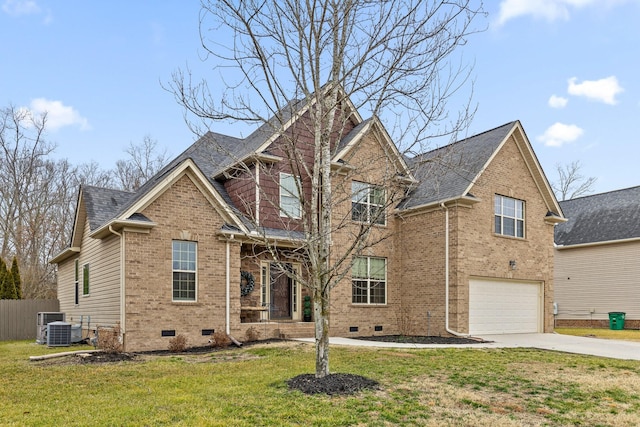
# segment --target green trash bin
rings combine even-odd
[[[622,330],[624,327],[625,316],[626,312],[609,312],[610,329],[613,330]]]

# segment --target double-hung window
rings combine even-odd
[[[352,220],[360,222],[374,224],[385,225],[386,221],[385,210],[385,192],[384,188],[361,182],[352,181]]]
[[[293,175],[284,173],[280,173],[280,206],[281,216],[285,216],[293,218],[301,218],[301,206],[299,190],[299,179]]]
[[[357,304],[386,304],[386,259],[373,257],[355,257],[353,261],[352,272],[352,303]]]
[[[173,301],[196,301],[196,264],[197,246],[196,242],[188,241],[172,241],[173,285],[172,291],[173,295]]]
[[[521,238],[524,238],[524,211],[525,205],[524,201],[498,195],[495,195],[495,213],[494,217],[495,223],[495,233],[502,235]]]

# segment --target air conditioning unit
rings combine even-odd
[[[72,325],[69,323],[59,321],[55,321],[47,324],[47,346],[51,347],[58,346],[70,346],[71,342],[71,329]]]
[[[38,312],[37,315],[37,322],[36,343],[41,344],[47,343],[47,325],[52,322],[60,321],[63,322],[66,320],[65,313],[59,312]]]

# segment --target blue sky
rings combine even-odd
[[[199,1],[156,1],[146,0],[99,2],[27,0],[0,0],[0,107],[11,105],[49,113],[48,139],[57,145],[55,155],[77,164],[93,160],[110,169],[130,143],[140,143],[147,134],[176,156],[196,139],[184,123],[182,109],[160,84],[169,82],[174,71],[188,66],[204,77],[208,69],[198,37]],[[466,60],[475,62],[473,102],[479,106],[468,135],[488,130],[513,120],[520,120],[549,179],[556,180],[555,165],[581,161],[583,175],[597,177],[596,193],[640,185],[640,145],[636,129],[640,116],[640,0],[506,0],[486,2],[487,30],[472,37],[461,52]],[[221,124],[216,130],[240,137],[237,127]]]

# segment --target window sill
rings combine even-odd
[[[351,307],[364,308],[386,308],[390,306],[386,303],[372,304],[362,303],[350,303]]]
[[[506,235],[495,233],[493,233],[494,237],[504,238],[517,241],[523,241],[521,242],[527,241],[527,238],[525,237],[519,237]]]
[[[204,304],[197,302],[199,301],[188,301],[178,300],[179,301],[174,300],[173,299],[171,303],[174,305],[180,305],[197,306],[201,306]]]

